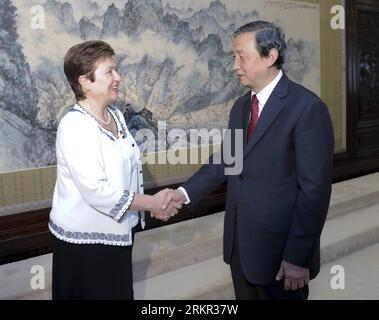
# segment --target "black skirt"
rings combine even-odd
[[[53,236],[53,258],[52,281],[52,300],[114,300],[125,299],[134,300],[132,266],[132,246],[117,246],[98,244],[74,244],[62,241]]]

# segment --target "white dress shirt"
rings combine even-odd
[[[279,72],[275,79],[266,86],[258,93],[251,91],[251,98],[255,93],[259,102],[258,107],[259,105],[258,117],[260,116],[263,109],[266,103],[276,86],[280,80],[283,74],[283,73],[280,69]]]

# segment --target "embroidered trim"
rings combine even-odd
[[[112,106],[108,106],[109,110],[113,112],[110,113],[117,119],[116,123],[118,128],[119,133],[124,136],[125,139],[127,136],[126,128],[120,118],[119,115],[118,109]],[[120,129],[119,127],[120,125]]]
[[[49,222],[49,228],[54,235],[63,240],[74,243],[102,243],[106,244],[112,242],[112,244],[121,245],[130,245],[130,238],[129,234],[116,234],[110,233],[88,232],[80,232],[65,230],[57,225],[50,219]]]
[[[113,207],[109,213],[110,216],[117,221],[119,221],[126,212],[130,206],[132,202],[134,197],[134,193],[129,193],[129,191],[125,190],[124,191],[122,196],[120,199],[117,204]]]

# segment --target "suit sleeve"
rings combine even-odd
[[[205,164],[190,178],[181,186],[187,191],[190,202],[190,207],[194,205],[204,198],[211,192],[224,182],[226,181],[225,171],[229,166],[225,163],[224,154],[226,152],[234,153],[231,150],[234,145],[235,131],[232,126],[233,118],[238,112],[237,107],[240,103],[237,101],[231,110],[229,120],[228,129],[231,134],[229,139],[225,139],[225,135],[218,154],[216,153],[209,158],[207,164]],[[221,161],[213,161],[216,159],[221,159]]]
[[[207,164],[202,165],[202,167],[190,178],[185,182],[182,186],[187,192],[191,207],[197,203],[204,198],[226,180],[224,173],[224,166],[223,162],[219,164],[214,164],[213,161],[214,156],[212,155],[209,159]]]
[[[295,130],[295,145],[297,177],[298,183],[300,190],[298,196],[293,219],[288,239],[284,250],[283,259],[298,266],[307,267],[311,265],[315,250],[318,246],[321,234],[326,218],[329,206],[331,192],[334,142],[334,136],[332,124],[327,107],[320,99],[312,103],[304,110]]]

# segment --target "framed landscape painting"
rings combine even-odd
[[[169,152],[174,159],[178,148],[192,153],[200,146],[189,138],[191,129],[222,132],[227,126],[230,109],[237,98],[246,92],[232,73],[231,36],[238,27],[253,20],[267,20],[278,24],[286,34],[287,58],[283,69],[291,79],[302,84],[323,98],[329,108],[335,126],[336,152],[343,151],[346,143],[344,88],[344,31],[330,28],[330,8],[341,1],[232,0],[193,1],[169,0],[29,0],[5,0],[0,3],[0,41],[2,45],[0,52],[0,216],[50,206],[55,179],[55,137],[59,120],[76,101],[63,72],[63,57],[72,45],[86,40],[101,39],[112,45],[116,52],[118,68],[122,78],[119,99],[115,105],[123,111],[129,129],[141,147],[145,141],[142,133],[148,131],[153,134],[155,141],[149,151],[149,159],[163,159]],[[182,181],[199,167],[201,161],[174,165],[169,161],[148,161],[143,168],[147,186],[159,186]],[[209,140],[210,146],[219,144],[222,133]],[[178,144],[178,135],[183,139]]]

